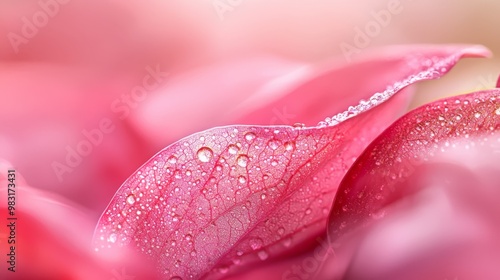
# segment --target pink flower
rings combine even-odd
[[[129,177],[115,195],[99,222],[94,237],[95,250],[106,252],[121,247],[134,248],[155,262],[160,275],[168,279],[178,277],[185,279],[220,279],[280,258],[289,257],[309,249],[314,256],[315,239],[326,233],[326,220],[339,183],[351,165],[370,142],[394,120],[405,106],[408,96],[394,94],[416,81],[437,78],[446,73],[463,55],[483,55],[487,53],[483,48],[458,46],[395,48],[379,52],[376,56],[342,68],[330,67],[306,71],[295,80],[283,79],[255,90],[252,84],[251,90],[274,97],[270,101],[257,103],[253,100],[247,101],[252,106],[241,106],[235,110],[244,122],[251,120],[260,124],[273,117],[271,109],[283,107],[299,113],[293,118],[306,124],[291,126],[245,126],[241,125],[218,127],[188,136],[163,149]],[[185,92],[196,95],[198,87],[203,88],[217,80],[209,79],[193,86],[188,77],[180,80],[174,89],[191,88]],[[317,114],[339,113],[314,126],[315,114],[306,114],[308,106],[318,109]],[[292,273],[277,269],[279,275],[294,277]],[[327,102],[327,96],[344,103]],[[158,103],[169,101],[160,95]],[[208,101],[203,101],[200,106],[209,106]],[[255,112],[245,115],[249,107]],[[157,118],[161,111],[151,114]],[[153,130],[146,132],[161,135]]]

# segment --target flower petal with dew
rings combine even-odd
[[[463,56],[479,56],[487,54],[485,48],[466,46],[408,48],[399,58],[387,59],[386,63],[399,60],[399,67],[386,69],[373,67],[373,76],[385,81],[369,99],[353,105],[347,110],[313,127],[273,126],[230,126],[213,128],[184,138],[162,150],[135,172],[120,188],[99,221],[94,236],[96,249],[105,251],[109,247],[130,245],[157,261],[160,272],[169,277],[219,279],[250,265],[293,252],[325,231],[326,218],[339,182],[353,161],[376,135],[390,123],[405,100],[404,96],[392,96],[413,82],[441,77]],[[361,90],[356,93],[364,97],[368,92]]]
[[[404,279],[430,279],[436,277],[456,277],[460,279],[486,279],[497,278],[500,274],[495,263],[500,259],[498,235],[500,231],[499,217],[500,211],[496,199],[500,193],[498,188],[500,151],[500,89],[492,89],[437,101],[414,110],[400,119],[375,140],[364,152],[346,175],[338,190],[329,221],[329,231],[331,240],[341,246],[350,235],[361,240],[346,274],[349,279],[373,279],[374,275],[384,279],[399,279],[404,275]]]

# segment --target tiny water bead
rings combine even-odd
[[[109,236],[108,240],[109,242],[114,243],[115,243],[117,239],[117,235],[114,233],[113,233]]]
[[[284,144],[285,150],[290,151],[291,151],[295,149],[295,143],[293,142],[287,142]]]
[[[260,260],[264,261],[264,260],[268,259],[269,255],[265,250],[262,250],[257,253],[257,254]]]
[[[293,126],[295,129],[300,129],[305,127],[305,124],[303,123],[294,123]]]
[[[250,132],[249,132],[245,134],[245,139],[250,142],[251,141],[253,141],[256,137],[256,135],[254,133]]]
[[[274,140],[270,140],[268,143],[268,146],[273,150],[279,149],[277,148],[280,146],[278,141]]]
[[[222,274],[224,274],[228,273],[229,269],[227,266],[223,266],[219,268],[219,272]]]
[[[199,149],[197,153],[197,156],[200,161],[204,163],[208,162],[212,159],[213,155],[213,150],[207,147],[203,147]]]
[[[134,195],[132,194],[131,194],[126,198],[126,202],[131,205],[133,205],[134,204],[136,200]]]
[[[253,250],[257,250],[261,248],[262,248],[264,242],[263,241],[261,238],[251,238],[249,242],[250,246]]]
[[[283,246],[288,248],[289,247],[290,247],[292,243],[292,239],[291,238],[287,238],[283,240]]]
[[[171,156],[166,160],[170,163],[173,164],[175,164],[177,161],[177,157],[173,155]]]
[[[238,179],[239,183],[243,184],[246,183],[246,178],[243,176],[239,176]]]

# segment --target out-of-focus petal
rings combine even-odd
[[[93,227],[93,222],[89,214],[77,209],[73,204],[56,195],[34,189],[26,185],[18,171],[9,172],[14,169],[8,162],[0,161],[0,187],[1,197],[0,211],[2,220],[7,223],[0,230],[0,252],[4,258],[0,275],[4,279],[110,279],[125,272],[129,275],[144,277],[148,279],[155,279],[154,270],[150,270],[147,262],[138,258],[135,253],[125,250],[112,251],[107,255],[98,255],[91,251],[90,243]]]

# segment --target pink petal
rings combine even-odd
[[[495,163],[493,155],[498,151],[497,132],[500,126],[500,89],[488,90],[446,99],[421,107],[409,113],[397,121],[373,142],[363,153],[346,175],[341,184],[334,203],[329,222],[329,228],[331,240],[336,240],[345,232],[360,224],[366,224],[382,215],[385,206],[417,191],[417,187],[407,188],[408,183],[399,184],[407,179],[418,166],[426,162],[442,162],[458,164],[478,172],[482,173]],[[476,152],[484,146],[490,147],[489,152]]]
[[[283,126],[230,126],[210,129],[187,137],[167,147],[147,162],[122,185],[99,221],[94,237],[95,245],[100,251],[110,247],[131,245],[157,261],[161,272],[167,277],[198,278],[220,278],[237,271],[249,265],[299,250],[325,230],[325,223],[338,183],[353,161],[372,139],[393,120],[395,113],[406,99],[399,96],[386,100],[398,91],[416,81],[441,77],[464,55],[479,55],[488,53],[481,47],[420,48],[415,54],[405,52],[402,58],[411,70],[405,69],[406,76],[393,80],[393,71],[378,73],[387,83],[380,87],[377,94],[333,118],[327,124],[306,128]],[[397,68],[395,74],[404,70]]]
[[[497,279],[500,275],[498,266],[500,243],[498,239],[500,232],[500,210],[497,199],[500,194],[498,187],[499,175],[482,176],[475,171],[449,163],[425,163],[403,182],[400,187],[420,190],[404,197],[384,208],[385,216],[356,236],[357,244],[354,248],[355,252],[351,258],[341,255],[337,257],[351,259],[344,278],[354,279]],[[491,157],[491,146],[475,147],[476,159],[482,158],[500,158],[498,154]],[[470,154],[471,151],[458,146],[452,151],[457,159],[470,160],[469,156],[460,155],[461,151]],[[498,166],[492,165],[489,170],[495,170],[495,175],[500,171]]]
[[[14,169],[9,163],[0,160],[0,212],[0,216],[5,223],[0,229],[0,253],[4,258],[0,275],[1,279],[111,279],[117,273],[122,275],[122,268],[127,267],[126,273],[147,279],[154,279],[155,275],[148,268],[148,263],[143,261],[140,266],[136,253],[126,250],[111,251],[108,255],[98,255],[91,251],[89,244],[92,236],[93,222],[89,214],[80,210],[74,205],[58,196],[28,187],[17,169],[14,173],[7,172]],[[14,209],[7,209],[8,202],[15,202]],[[12,265],[14,272],[8,270]],[[15,262],[6,263],[7,259]],[[12,258],[6,254],[15,255]],[[8,218],[17,218],[9,221]],[[13,245],[15,250],[10,251]],[[10,176],[6,174],[15,174]]]

